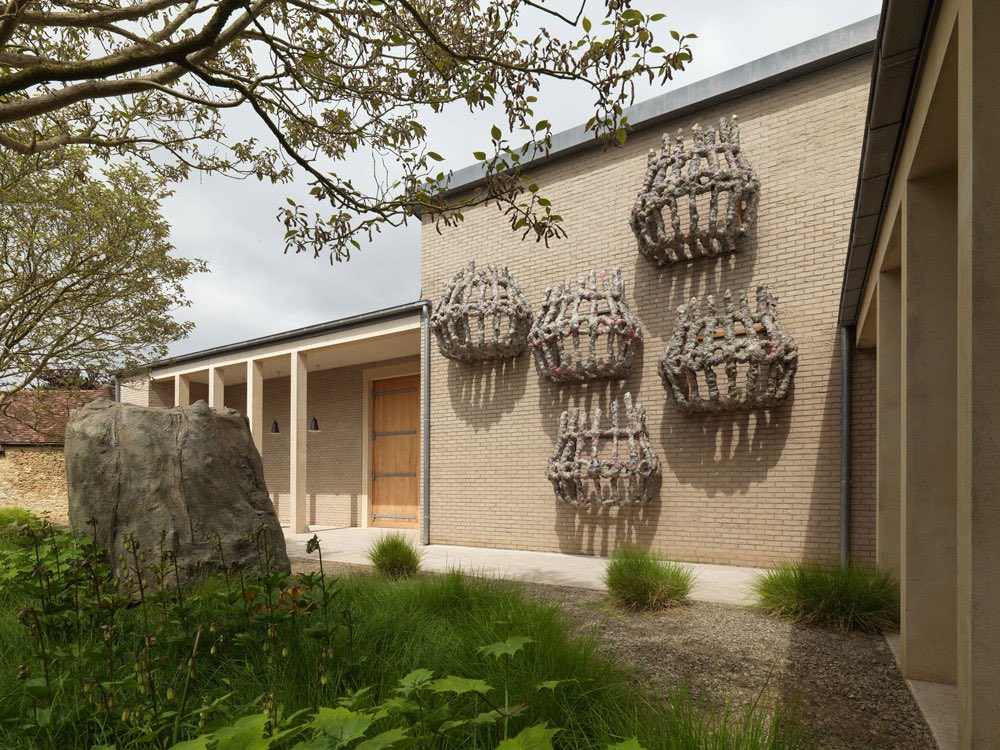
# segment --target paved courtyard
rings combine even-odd
[[[434,544],[420,548],[424,554],[422,566],[426,570],[442,572],[458,568],[467,573],[543,584],[603,590],[602,576],[607,562],[607,558],[556,553],[510,550]],[[320,539],[324,560],[341,563],[369,565],[366,550],[382,535],[396,530],[354,527],[295,534],[285,532],[289,557],[307,559],[306,543],[315,533]],[[745,605],[751,603],[750,583],[759,569],[724,565],[690,564],[697,577],[691,598],[698,601]],[[404,534],[419,546],[419,533],[403,530]]]

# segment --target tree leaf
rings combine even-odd
[[[355,746],[354,750],[384,750],[387,748],[391,748],[408,739],[407,729],[403,728],[394,728],[381,733],[373,738],[362,742]]]
[[[479,652],[488,655],[498,658],[502,656],[508,656],[512,657],[518,653],[527,645],[536,642],[532,638],[524,636],[514,636],[502,642],[495,643],[479,648]]]
[[[328,708],[321,707],[311,723],[310,726],[321,731],[343,744],[364,736],[373,721],[372,717],[364,714],[352,711],[344,707]]]
[[[553,750],[552,739],[558,732],[557,728],[549,729],[545,723],[526,728],[515,737],[501,742],[496,750]]]
[[[429,684],[430,689],[436,692],[443,693],[445,692],[459,694],[464,694],[472,692],[485,695],[494,689],[487,683],[480,679],[473,679],[455,676],[449,676],[434,681]]]
[[[641,746],[636,738],[632,738],[623,742],[612,745],[607,748],[607,750],[645,750],[642,745]]]

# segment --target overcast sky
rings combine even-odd
[[[287,195],[304,195],[304,184],[279,186],[214,178],[197,178],[179,186],[164,208],[178,255],[206,259],[211,271],[191,279],[186,287],[193,304],[177,313],[197,324],[190,338],[174,344],[170,353],[180,354],[420,299],[418,223],[382,236],[346,263],[330,264],[329,259],[283,255],[283,229],[274,216]],[[692,43],[695,61],[668,86],[682,86],[879,13],[882,0],[774,0],[752,3],[741,0],[663,0],[642,5],[667,11],[669,28],[699,35]],[[441,117],[427,119],[430,147],[446,157],[445,168],[458,169],[473,162],[472,153],[487,144],[493,119],[488,112],[472,115],[454,110]],[[555,83],[543,89],[535,112],[551,121],[555,132],[577,125],[588,119],[590,99]],[[361,173],[370,170],[370,164],[349,164],[344,171]],[[663,91],[658,89],[645,92],[639,100]]]

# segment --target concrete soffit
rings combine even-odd
[[[875,46],[871,85],[859,174],[846,263],[843,278],[838,325],[856,325],[875,247],[883,222],[893,178],[897,168],[926,54],[928,35],[941,4],[939,0],[884,0]]]
[[[170,379],[175,375],[192,376],[192,382],[202,382],[203,378],[193,376],[194,372],[203,375],[211,370],[226,369],[227,374],[237,365],[245,365],[248,360],[274,362],[293,353],[309,353],[317,368],[341,366],[333,357],[325,356],[331,362],[323,362],[324,355],[332,355],[339,351],[352,352],[352,360],[366,361],[368,355],[380,359],[417,354],[422,304],[407,305],[259,338],[222,346],[152,363],[146,366],[146,374],[138,377],[148,377],[155,381]],[[238,376],[235,382],[244,382]],[[233,382],[227,377],[226,384]]]

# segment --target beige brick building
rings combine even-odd
[[[264,459],[266,478],[282,518],[298,533],[316,525],[420,526],[424,542],[600,554],[632,541],[682,560],[761,565],[800,560],[876,563],[899,573],[902,601],[901,632],[894,642],[900,665],[943,748],[1000,748],[1000,508],[997,374],[1000,370],[1000,127],[1000,4],[992,0],[886,1],[882,15],[641,103],[628,112],[633,131],[624,147],[602,150],[579,128],[554,135],[552,154],[531,164],[529,172],[562,216],[569,236],[548,248],[518,239],[494,205],[470,209],[460,226],[440,229],[423,219],[421,302],[155,363],[149,380],[122,384],[122,399],[159,407],[198,399],[244,410]],[[432,348],[427,316],[446,282],[471,261],[506,265],[537,312],[546,288],[594,269],[621,269],[626,300],[644,330],[643,349],[628,379],[559,386],[542,379],[529,353],[496,365],[456,363]],[[742,148],[760,181],[759,213],[740,253],[658,268],[641,256],[629,225],[630,209],[645,179],[647,150],[658,146],[662,134],[735,114],[740,115]],[[671,406],[657,370],[680,304],[762,283],[778,296],[778,319],[798,344],[798,367],[790,397],[771,408],[689,415]],[[563,409],[607,407],[628,392],[645,407],[651,449],[659,456],[663,481],[647,506],[575,506],[559,503],[545,474]],[[480,189],[481,165],[456,172],[451,193],[461,197]]]
[[[837,318],[869,89],[876,20],[871,19],[640,104],[629,115],[634,131],[623,148],[601,149],[579,129],[555,135],[552,155],[531,167],[532,176],[560,212],[569,236],[548,248],[520,240],[494,206],[469,209],[461,226],[438,230],[426,216],[422,238],[422,292],[427,301],[180,357],[152,365],[150,379],[122,384],[122,400],[155,406],[184,405],[200,398],[245,412],[264,459],[266,479],[280,517],[297,531],[312,526],[385,525],[422,526],[427,542],[603,554],[624,543],[639,543],[674,558],[718,563],[767,564],[785,560],[837,561],[842,540],[840,381]],[[470,262],[506,264],[536,311],[546,286],[597,269],[621,268],[627,301],[646,334],[639,363],[628,379],[559,387],[541,378],[529,353],[496,365],[463,365],[445,358],[429,342],[424,320],[446,281]],[[629,224],[629,211],[645,177],[647,152],[664,134],[733,115],[739,115],[743,149],[762,185],[757,219],[740,252],[660,269],[641,256]],[[774,408],[689,416],[671,407],[656,370],[680,306],[691,297],[752,288],[763,281],[778,298],[781,324],[797,341],[801,358],[788,402]],[[546,473],[562,410],[576,406],[605,408],[628,391],[645,408],[651,443],[663,466],[658,495],[646,506],[578,507],[558,503]],[[862,353],[854,359],[851,449],[854,483],[848,505],[850,557],[865,564],[874,561],[874,358]],[[451,187],[457,196],[478,189],[479,166],[457,172]]]

